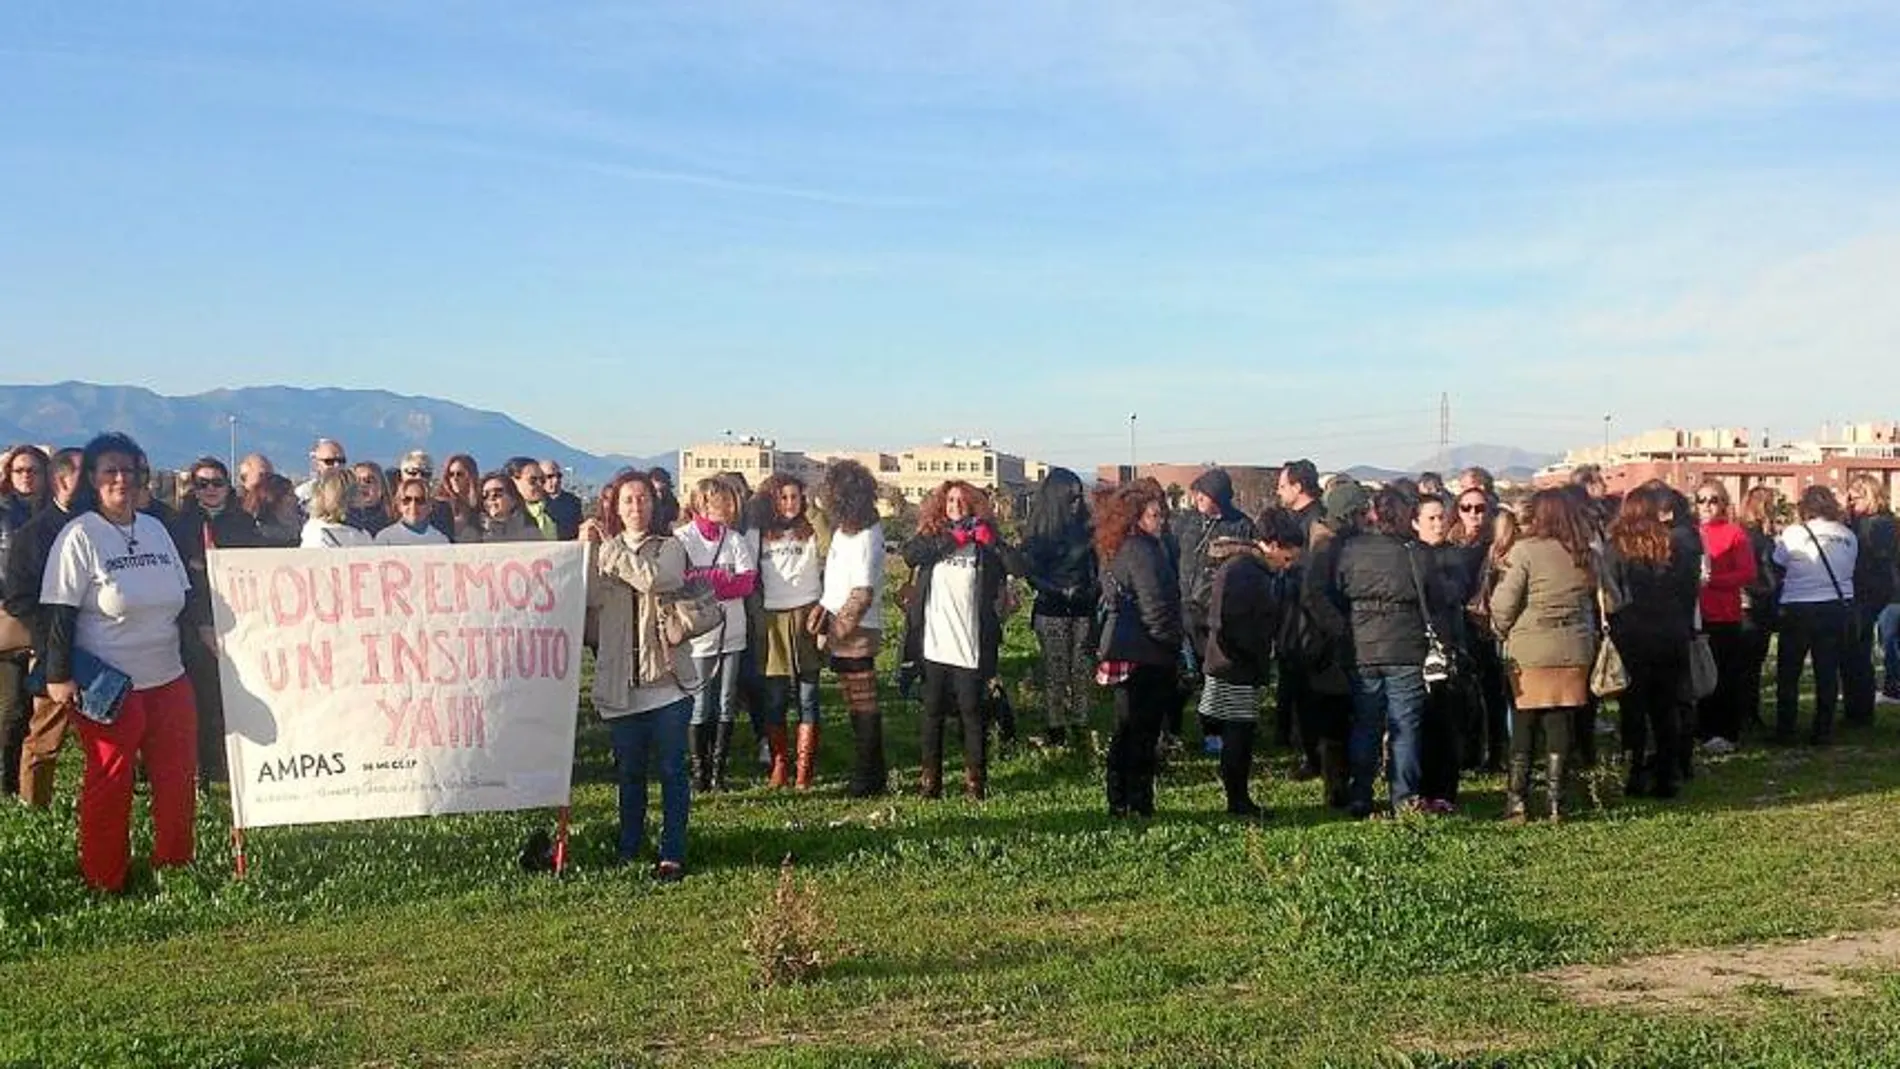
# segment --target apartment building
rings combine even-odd
[[[810,482],[822,477],[826,464],[799,451],[779,449],[774,439],[749,435],[738,438],[689,446],[680,450],[677,475],[683,490],[700,479],[723,472],[734,472],[743,476],[755,488],[772,474],[790,474]]]
[[[1687,493],[1706,479],[1720,481],[1735,498],[1757,486],[1767,486],[1790,498],[1812,485],[1824,485],[1839,491],[1856,476],[1866,474],[1881,480],[1891,494],[1900,489],[1900,425],[1883,421],[1824,426],[1818,438],[1769,446],[1765,435],[1759,441],[1745,428],[1650,431],[1608,446],[1572,450],[1563,462],[1539,472],[1534,482],[1539,487],[1563,484],[1579,464],[1599,464],[1611,493],[1623,493],[1654,478]]]
[[[896,476],[885,480],[894,483],[907,500],[920,501],[947,480],[962,480],[991,492],[1020,493],[1030,488],[1024,458],[995,449],[988,439],[945,439],[940,445],[918,447],[899,454]]]

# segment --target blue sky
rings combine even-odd
[[[1078,465],[1122,460],[1134,410],[1142,459],[1407,463],[1434,450],[1439,392],[1452,394],[1454,438],[1554,450],[1599,439],[1606,411],[1617,429],[1738,424],[1809,436],[1823,420],[1892,418],[1900,308],[1900,5],[1847,2],[1677,4],[967,0],[530,4],[502,0],[128,3],[12,0],[0,16],[0,378],[128,382],[172,393],[263,383],[384,388],[501,410],[588,449],[642,454],[749,429],[799,447],[895,447],[952,435],[986,435],[1023,453]]]

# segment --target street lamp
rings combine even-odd
[[[1131,412],[1128,417],[1130,452],[1130,477],[1131,481],[1135,478],[1138,466],[1136,443],[1136,435],[1137,413]]]
[[[238,464],[237,459],[237,433],[238,417],[234,414],[227,414],[229,434],[229,457],[230,471],[234,478],[237,471]]]
[[[1610,456],[1610,443],[1611,427],[1613,416],[1607,412],[1603,417],[1604,432],[1603,443],[1603,463],[1607,464]]]

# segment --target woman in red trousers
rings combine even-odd
[[[69,708],[81,739],[85,763],[78,808],[79,866],[88,885],[111,893],[124,890],[129,869],[130,822],[136,765],[143,763],[150,786],[150,805],[155,833],[153,867],[180,866],[192,861],[197,744],[195,698],[181,658],[179,619],[188,604],[188,571],[162,522],[135,510],[135,494],[149,472],[145,453],[131,438],[116,433],[95,437],[83,452],[80,502],[71,521],[56,539],[43,577],[41,602],[48,616],[45,656],[46,697]],[[92,666],[101,663],[129,677],[130,689],[109,712],[81,692],[97,683]]]

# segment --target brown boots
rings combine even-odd
[[[766,737],[770,754],[770,762],[769,785],[774,788],[784,788],[792,778],[787,747],[787,731],[784,725],[766,727]]]
[[[809,790],[813,784],[819,745],[819,725],[800,723],[797,728],[796,747],[795,788],[799,790]]]

